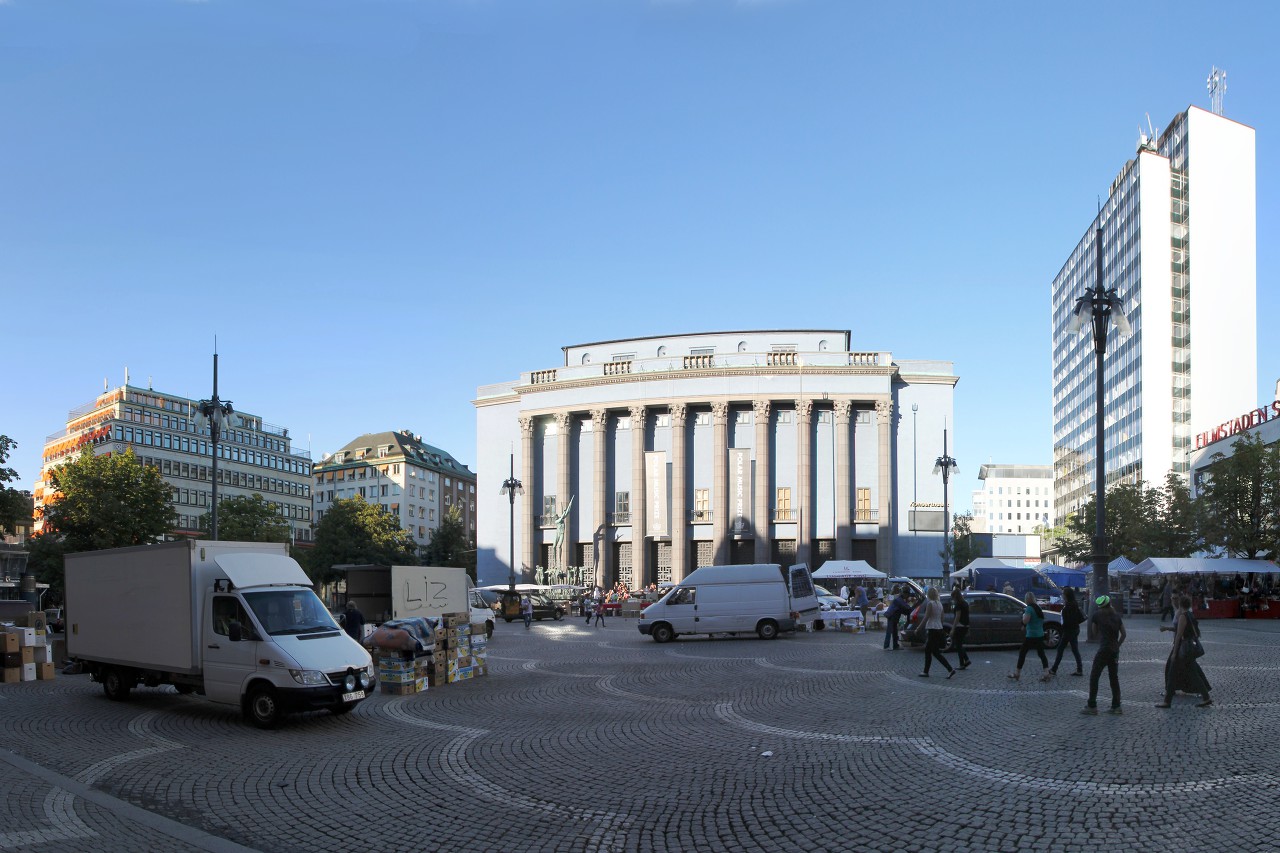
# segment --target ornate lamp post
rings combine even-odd
[[[951,560],[952,554],[950,542],[949,503],[949,481],[951,473],[957,469],[957,461],[948,454],[948,434],[944,426],[943,453],[936,459],[933,474],[941,474],[943,483],[944,542],[943,557],[943,570],[944,576],[949,575],[951,571]]]
[[[514,477],[514,456],[512,452],[511,457],[509,478],[502,483],[500,494],[508,495],[510,506],[510,540],[509,563],[509,586],[514,592],[515,580],[514,522],[514,508],[517,496],[523,494],[522,482]]]
[[[221,401],[218,396],[218,356],[215,351],[213,358],[213,391],[212,398],[198,402],[198,411],[209,422],[212,456],[212,498],[210,532],[212,541],[218,541],[218,443],[222,423],[233,413],[232,403],[228,401]]]
[[[1096,232],[1096,279],[1094,288],[1086,288],[1084,295],[1078,298],[1071,318],[1069,330],[1078,334],[1091,319],[1095,354],[1096,405],[1095,426],[1095,481],[1096,521],[1093,542],[1093,586],[1091,599],[1109,592],[1108,560],[1106,555],[1105,512],[1104,363],[1109,328],[1114,324],[1119,339],[1123,340],[1132,334],[1132,329],[1123,311],[1123,304],[1115,288],[1104,289],[1101,217]]]

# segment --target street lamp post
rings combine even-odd
[[[933,470],[935,474],[941,474],[943,483],[944,544],[943,555],[943,570],[944,576],[949,575],[951,571],[951,547],[949,543],[950,530],[949,513],[949,480],[952,472],[957,469],[957,461],[948,454],[948,437],[947,430],[944,426],[943,449],[943,454],[937,458]]]
[[[212,504],[210,512],[210,534],[213,541],[218,541],[218,443],[222,421],[230,417],[233,411],[232,403],[228,401],[221,401],[218,396],[218,356],[216,351],[213,356],[213,393],[211,399],[199,401],[198,412],[209,421],[212,456],[211,475],[212,491]]]
[[[1095,426],[1095,490],[1096,510],[1095,531],[1093,539],[1093,583],[1092,598],[1109,593],[1108,559],[1106,553],[1105,516],[1104,362],[1109,328],[1114,324],[1119,339],[1124,339],[1132,335],[1132,329],[1123,311],[1123,303],[1115,288],[1103,289],[1103,253],[1101,219],[1095,237],[1096,249],[1096,278],[1094,287],[1085,289],[1084,295],[1078,298],[1070,322],[1070,332],[1075,333],[1082,331],[1086,321],[1091,320],[1095,355],[1095,391],[1096,403]]]
[[[509,581],[509,586],[514,592],[515,580],[514,518],[514,509],[517,496],[523,494],[522,482],[514,477],[514,452],[510,459],[510,477],[502,483],[500,494],[508,495],[510,504]]]

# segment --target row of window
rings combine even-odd
[[[168,430],[204,435],[209,435],[209,426],[195,420],[193,411],[185,417],[141,408],[123,407],[121,411],[121,420],[161,427]],[[282,453],[289,453],[288,441],[251,430],[224,428],[220,434],[220,441],[251,446]],[[161,400],[166,403],[173,402]]]
[[[208,440],[154,430],[118,425],[114,427],[114,440],[139,446],[152,447],[205,456],[212,456],[212,443]],[[237,446],[218,443],[218,457],[229,461],[243,463],[299,475],[310,475],[309,462],[292,456],[285,457]]]
[[[277,478],[267,477],[249,472],[219,468],[217,482],[259,491],[305,498],[311,498],[311,490],[309,485]],[[150,457],[140,457],[141,464],[158,468],[165,477],[209,481],[212,467],[168,459],[158,459]]]

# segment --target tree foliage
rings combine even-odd
[[[439,526],[433,533],[431,540],[422,551],[424,565],[443,567],[463,567],[475,581],[476,559],[475,546],[466,537],[464,524],[459,506],[455,503],[444,515]]]
[[[1267,446],[1259,435],[1246,434],[1234,441],[1232,455],[1214,454],[1201,490],[1201,516],[1206,544],[1224,550],[1228,555],[1252,558],[1268,555],[1275,556],[1280,545],[1280,443]]]
[[[973,538],[972,531],[973,513],[967,512],[955,515],[952,525],[951,558],[951,565],[953,569],[962,569],[980,556],[977,544]],[[942,556],[946,556],[944,551]]]
[[[17,481],[18,473],[14,468],[3,467],[10,453],[17,443],[5,435],[0,435],[0,534],[13,532],[18,525],[30,521],[30,500],[29,495],[7,484]]]
[[[335,500],[332,507],[326,511],[315,528],[314,545],[304,556],[304,566],[313,580],[320,583],[331,582],[339,576],[332,570],[332,566],[347,564],[418,565],[417,547],[409,533],[401,528],[396,517],[375,504],[370,504],[360,497]]]
[[[277,508],[259,494],[248,496],[234,496],[218,502],[218,535],[220,540],[248,542],[289,543],[291,536],[291,529]],[[199,528],[207,533],[210,529],[212,514],[207,513],[200,517]]]
[[[63,554],[145,544],[156,541],[173,529],[177,519],[170,502],[171,490],[156,468],[144,466],[130,450],[120,454],[96,456],[91,448],[85,448],[77,458],[53,469],[49,475],[50,493],[56,496],[42,506],[43,530],[30,541],[29,565],[41,581],[49,584],[55,597],[60,597],[63,586]]]
[[[1107,538],[1105,547],[1108,560],[1122,556],[1136,563],[1149,556],[1186,557],[1198,552],[1202,540],[1197,510],[1187,487],[1177,475],[1169,473],[1163,486],[1154,488],[1142,483],[1118,483],[1106,492],[1104,530]],[[1096,524],[1096,500],[1091,498],[1079,511],[1068,518],[1067,533],[1061,540],[1064,558],[1069,562],[1086,563],[1093,559],[1093,537]]]

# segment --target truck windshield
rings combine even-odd
[[[253,611],[258,621],[269,635],[305,634],[340,630],[332,617],[311,589],[289,589],[244,593],[243,597]]]

